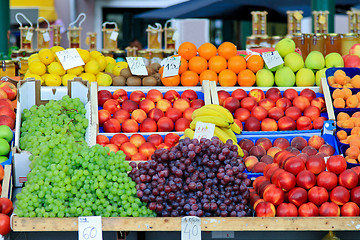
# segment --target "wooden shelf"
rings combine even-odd
[[[356,231],[360,230],[360,217],[315,217],[309,218],[303,217],[285,218],[279,217],[269,218],[247,217],[240,218],[232,217],[223,218],[219,217],[210,218],[205,217],[201,218],[201,231],[326,231],[330,230],[337,231]],[[167,218],[162,217],[142,218],[134,218],[130,217],[122,218],[102,218],[103,231],[181,231],[181,217]],[[12,222],[12,229],[16,232],[47,231],[78,231],[78,218],[21,218],[13,215]]]

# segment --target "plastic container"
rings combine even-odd
[[[345,144],[341,146],[340,147],[340,154],[342,154],[345,158],[345,153],[346,151],[350,146],[346,144]],[[347,162],[347,167],[348,169],[353,167],[360,166],[360,164],[356,164]]]
[[[347,76],[348,76],[351,78],[355,76],[356,75],[360,75],[360,68],[347,68],[343,67],[345,68],[328,68],[325,73],[326,73],[326,78],[328,82],[328,77],[333,76],[334,74],[337,70],[341,70],[345,72]],[[360,88],[348,88],[353,91],[351,92],[354,94],[355,94],[360,91]],[[330,92],[332,95],[333,91],[337,88],[332,87],[328,84],[329,86]]]

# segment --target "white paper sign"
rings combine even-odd
[[[27,31],[26,38],[27,41],[31,41],[32,39],[33,33],[31,31]]]
[[[102,223],[101,216],[89,216],[87,217],[78,217],[78,239],[81,240],[102,240]]]
[[[110,36],[110,39],[116,41],[119,34],[118,32],[114,31],[113,30]]]
[[[43,36],[44,42],[49,42],[50,40],[50,36],[48,32],[44,32],[46,33],[43,33]]]
[[[164,77],[168,77],[178,75],[179,72],[180,62],[181,57],[179,56],[175,57],[169,57],[163,60],[162,62],[164,67],[163,76]]]
[[[198,139],[200,141],[201,138],[211,139],[214,135],[215,128],[215,124],[210,123],[198,122],[197,121],[195,129],[194,138]]]
[[[282,58],[279,54],[278,51],[275,51],[271,52],[266,52],[262,54],[262,56],[267,67],[270,69],[279,65],[283,64],[284,62]]]
[[[128,65],[133,76],[134,75],[141,75],[146,76],[148,75],[146,67],[144,61],[142,57],[126,57],[126,61],[128,62]]]
[[[183,217],[181,221],[181,240],[201,240],[201,220],[199,217],[191,216],[185,216],[187,217]]]
[[[85,65],[85,64],[82,59],[78,52],[75,48],[70,48],[72,49],[68,49],[61,51],[56,52],[57,57],[58,57],[60,62],[65,70],[80,66]]]

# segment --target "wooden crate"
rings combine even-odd
[[[12,195],[12,188],[13,184],[12,177],[12,165],[5,165],[4,168],[4,178],[2,182],[2,185],[1,198],[6,198],[11,199]]]

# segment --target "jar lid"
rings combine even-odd
[[[354,33],[345,33],[347,34],[343,34],[343,36],[357,36],[360,34]]]
[[[174,53],[175,51],[175,49],[165,49],[167,50],[163,50],[163,51],[165,54]]]
[[[332,37],[341,35],[337,33],[330,33],[326,35],[331,36],[332,36]]]
[[[152,53],[162,53],[164,51],[162,50],[153,50]]]
[[[113,52],[115,53],[125,53],[125,50],[117,50],[115,51]]]
[[[255,40],[259,38],[256,36],[250,35],[252,36],[247,36],[246,39],[251,40]]]
[[[107,54],[111,52],[108,50],[102,50],[101,52]]]
[[[23,57],[19,59],[22,61],[26,61],[30,58],[28,57]]]
[[[284,37],[280,36],[272,36],[271,38],[274,40],[282,39]]]
[[[13,60],[2,60],[5,61],[6,65],[7,64],[15,63],[15,61]]]

